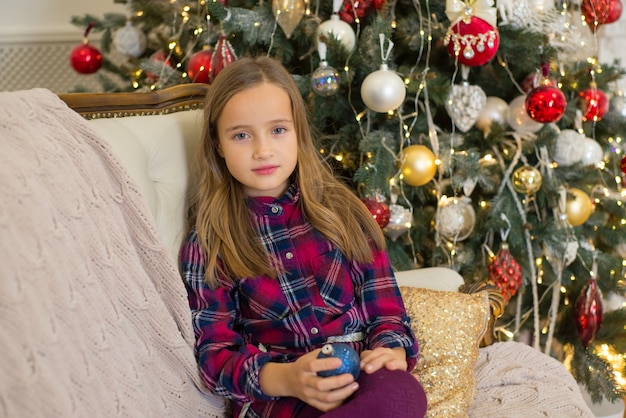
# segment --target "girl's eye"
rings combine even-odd
[[[243,140],[247,138],[248,137],[246,133],[237,133],[233,135],[233,138],[237,140]]]
[[[282,134],[286,132],[286,128],[282,127],[276,127],[278,128],[274,128],[273,133],[276,134]]]

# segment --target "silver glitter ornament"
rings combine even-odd
[[[450,117],[457,128],[463,132],[467,132],[474,124],[478,118],[487,101],[487,97],[485,93],[479,86],[471,85],[467,81],[463,81],[460,85],[453,85],[449,95],[445,103],[445,107]]]
[[[400,205],[394,204],[389,205],[390,214],[390,218],[389,222],[383,230],[384,235],[385,235],[394,241],[400,236],[409,230],[412,225],[412,214],[410,210]]]
[[[312,73],[311,83],[313,91],[322,96],[329,96],[335,94],[339,88],[339,74],[336,69],[328,65],[327,61],[321,61],[319,67]]]
[[[121,53],[136,58],[142,55],[146,47],[146,37],[142,30],[132,25],[132,24],[129,20],[125,26],[116,31],[113,41],[115,48]]]

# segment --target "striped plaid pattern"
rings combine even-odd
[[[202,374],[208,386],[216,393],[233,400],[234,412],[238,413],[246,403],[250,403],[246,417],[290,417],[301,407],[295,398],[274,399],[263,394],[259,385],[259,371],[267,361],[284,362],[292,361],[300,355],[322,346],[330,337],[365,331],[365,340],[350,344],[358,351],[380,347],[406,347],[410,369],[415,365],[418,348],[386,252],[374,251],[374,263],[365,265],[350,261],[307,222],[300,207],[298,188],[292,185],[284,196],[278,199],[264,197],[247,199],[253,223],[270,258],[284,272],[275,279],[263,276],[247,278],[233,284],[223,276],[217,289],[210,289],[204,281],[204,254],[195,231],[191,231],[181,250],[182,273],[187,290],[196,340],[196,352]]]

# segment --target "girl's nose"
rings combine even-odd
[[[253,157],[257,159],[265,159],[271,157],[274,153],[272,145],[271,139],[264,137],[257,137],[255,141],[255,146],[254,153]]]

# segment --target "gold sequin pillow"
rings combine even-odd
[[[479,344],[487,327],[489,315],[488,294],[484,292],[469,294],[401,286],[400,288],[408,315],[412,318],[410,322],[420,346],[420,356],[413,373],[417,374],[427,396],[428,406],[426,417],[437,417],[446,418],[467,417],[467,411],[475,393],[476,380],[474,374],[474,367],[479,354]]]

